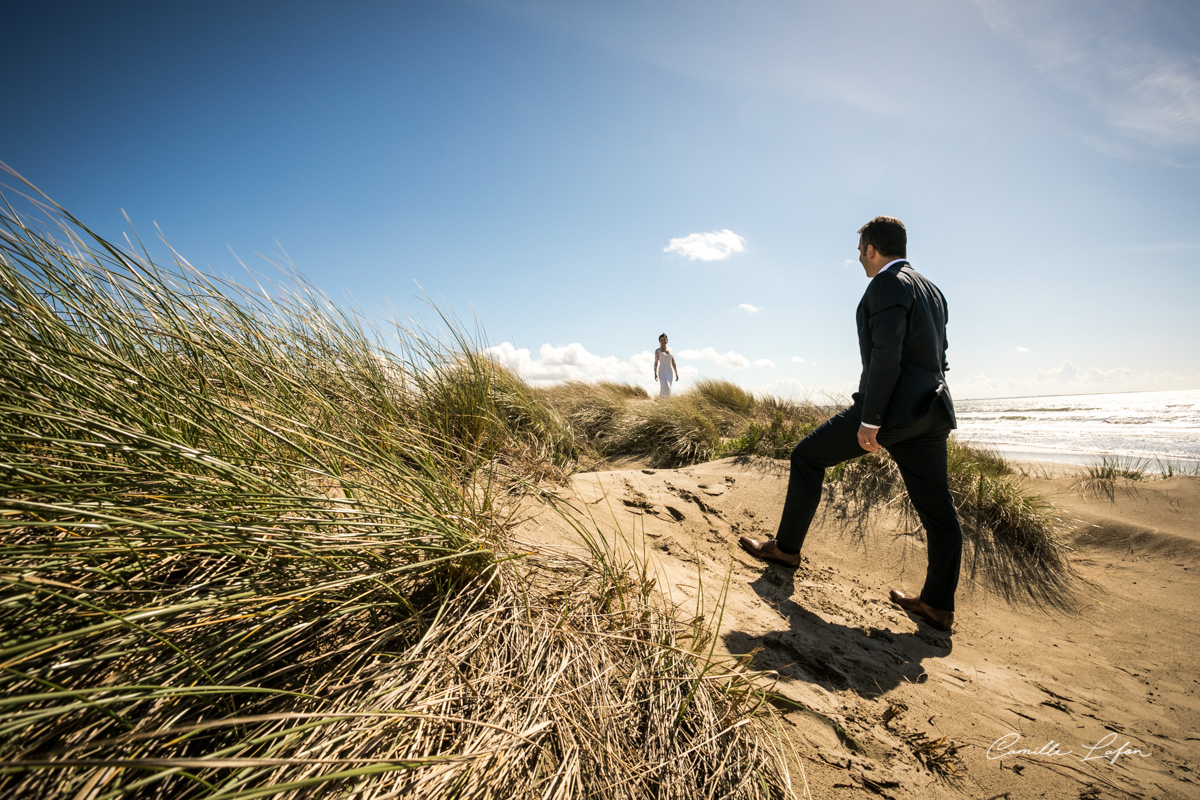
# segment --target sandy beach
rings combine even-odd
[[[1181,477],[1123,484],[1111,495],[1083,491],[1069,472],[1033,471],[1026,484],[1054,504],[1068,523],[1076,590],[1069,610],[1010,604],[970,574],[969,554],[965,559],[954,634],[941,633],[915,620],[888,602],[889,588],[919,590],[924,568],[924,546],[915,536],[884,521],[858,540],[826,519],[808,535],[802,567],[794,573],[755,561],[736,547],[739,534],[773,535],[784,497],[786,462],[725,460],[674,470],[629,469],[576,475],[562,494],[590,530],[597,531],[618,551],[637,553],[658,576],[658,584],[682,612],[719,616],[716,652],[744,656],[774,684],[797,796],[835,798],[1192,798],[1200,796],[1200,675],[1197,671],[1200,539],[1200,477]],[[518,537],[534,546],[581,549],[580,534],[553,512],[541,511],[520,526]]]

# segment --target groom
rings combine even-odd
[[[947,438],[956,424],[951,396],[945,381],[947,302],[938,287],[908,265],[906,228],[897,218],[879,216],[859,229],[859,260],[870,282],[856,311],[863,372],[852,404],[809,434],[793,449],[787,493],[777,538],[760,541],[741,536],[739,545],[755,557],[794,570],[800,563],[800,550],[819,503],[826,468],[884,447],[898,466],[908,493],[928,536],[928,570],[919,596],[891,590],[892,601],[941,630],[952,630],[962,547],[962,531],[949,490],[947,468]]]

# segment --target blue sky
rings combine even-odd
[[[684,380],[722,376],[754,390],[801,396],[850,391],[859,371],[853,312],[867,281],[856,261],[856,228],[878,213],[899,216],[909,227],[909,257],[950,299],[950,384],[957,398],[1200,387],[1196,302],[1200,290],[1200,3],[1044,0],[781,2],[623,2],[617,1],[67,3],[50,0],[8,13],[2,36],[8,71],[0,159],[105,236],[124,235],[123,209],[145,237],[158,225],[172,246],[198,267],[240,278],[239,260],[267,273],[279,248],[334,301],[385,316],[426,315],[418,284],[444,310],[481,326],[494,353],[533,381],[610,378],[651,387],[651,355],[659,332],[668,331]]]

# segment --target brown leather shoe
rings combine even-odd
[[[901,591],[893,589],[890,593],[891,600],[904,610],[919,616],[936,629],[944,631],[952,631],[954,622],[954,612],[934,608],[922,601],[919,596],[906,595]]]
[[[796,570],[800,564],[800,554],[787,554],[778,548],[776,540],[772,538],[760,542],[746,536],[741,536],[738,541],[743,550],[756,558],[775,564],[789,570]]]

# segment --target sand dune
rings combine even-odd
[[[577,475],[563,496],[594,531],[645,559],[682,613],[715,614],[727,579],[717,646],[728,654],[749,654],[752,667],[775,674],[785,734],[803,772],[793,764],[799,796],[919,798],[1008,798],[1200,797],[1200,698],[1197,555],[1200,550],[1200,478],[1180,478],[1137,484],[1108,495],[1082,495],[1070,477],[1030,481],[1075,523],[1072,539],[1078,591],[1070,611],[1010,605],[964,572],[954,635],[942,633],[916,621],[887,601],[889,587],[918,591],[925,566],[920,539],[881,524],[857,541],[826,520],[810,533],[801,570],[792,573],[754,561],[735,545],[739,534],[772,535],[781,508],[786,477],[784,462],[740,464],[727,460],[676,470],[635,469]],[[519,537],[542,547],[580,548],[580,535],[554,513],[542,512],[521,527]]]

